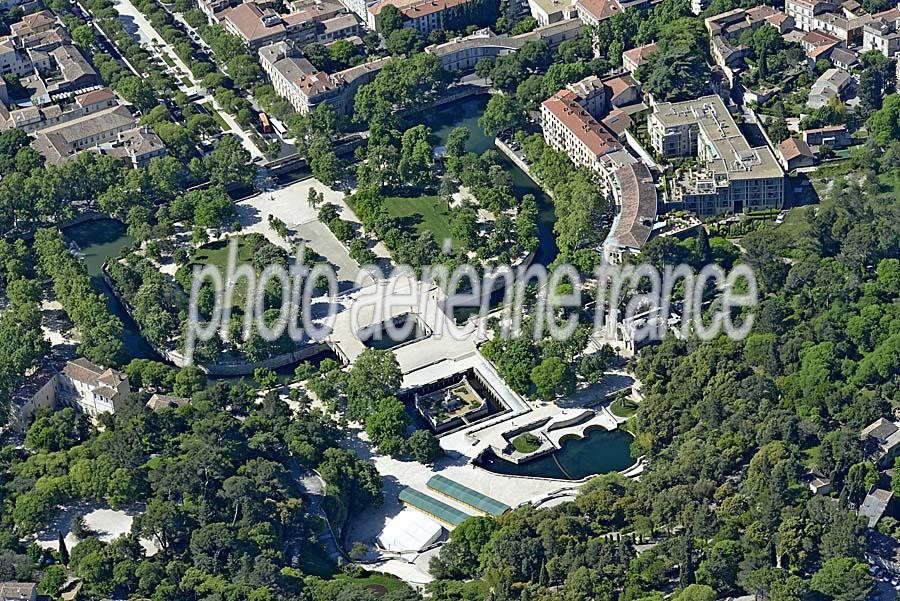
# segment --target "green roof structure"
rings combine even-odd
[[[511,509],[508,505],[445,477],[440,475],[434,475],[427,483],[428,488],[455,500],[469,507],[487,515],[498,517]]]
[[[450,526],[456,526],[472,516],[461,511],[439,500],[411,487],[406,487],[397,495],[402,503],[420,511],[433,518]]]

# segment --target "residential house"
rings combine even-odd
[[[890,515],[893,511],[893,494],[891,491],[875,488],[868,493],[858,510],[858,514],[866,519],[868,528],[875,528],[878,522],[886,515]]]
[[[866,447],[867,455],[879,466],[886,467],[891,465],[900,450],[900,422],[886,419],[882,417],[863,429],[860,434],[860,439]]]
[[[83,357],[64,363],[52,359],[48,360],[32,373],[28,374],[23,384],[14,394],[9,407],[8,426],[15,431],[24,432],[32,421],[34,413],[38,408],[53,409],[62,405],[73,407],[95,418],[100,413],[113,413],[118,410],[131,392],[127,376],[117,370],[100,368]]]
[[[817,61],[827,59],[831,51],[838,47],[841,42],[839,39],[826,33],[814,30],[806,33],[800,40],[800,44],[807,56],[808,60],[808,66],[810,69],[814,68]]]
[[[816,496],[824,496],[830,494],[833,489],[831,481],[820,473],[813,471],[809,471],[801,479],[808,487],[811,493]]]
[[[623,52],[622,57],[623,68],[630,74],[634,75],[636,70],[648,61],[650,56],[654,54],[659,50],[658,45],[654,42],[647,44]]]
[[[842,96],[852,83],[852,76],[848,73],[836,68],[831,68],[823,73],[810,88],[807,104],[810,108],[815,109],[825,106],[834,99],[842,99]]]
[[[153,411],[160,411],[166,409],[177,409],[189,405],[192,399],[181,397],[157,394],[153,394],[148,401],[146,406]]]
[[[76,407],[91,417],[95,417],[102,413],[115,413],[127,399],[131,391],[127,375],[111,368],[104,369],[83,358],[79,358],[68,362],[58,376],[57,393],[58,402]]]
[[[827,145],[834,149],[845,148],[852,145],[853,141],[852,137],[848,131],[846,125],[837,125],[805,130],[800,132],[802,139],[814,150],[823,145]]]
[[[11,582],[2,582],[0,585],[0,601],[37,601],[37,583]]]
[[[860,65],[858,54],[851,50],[840,46],[833,49],[830,53],[828,58],[835,67],[848,71],[855,69]]]
[[[893,58],[900,50],[900,33],[897,25],[900,20],[900,10],[896,7],[873,15],[863,26],[863,39],[862,52],[876,50],[888,58]]]
[[[752,147],[742,134],[719,96],[714,95],[677,103],[656,103],[647,121],[652,146],[656,152],[665,157],[696,156],[702,167],[687,170],[675,184],[671,200],[684,208],[700,215],[714,215],[764,209],[781,208],[784,197],[784,176],[778,161],[767,146]]]
[[[795,138],[788,138],[779,145],[779,153],[781,156],[782,167],[788,172],[801,167],[807,167],[815,165],[815,156],[806,142]]]

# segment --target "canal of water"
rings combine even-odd
[[[630,451],[632,436],[623,430],[590,429],[584,438],[573,438],[563,441],[559,450],[518,464],[499,458],[489,448],[475,463],[488,471],[500,474],[571,480],[578,480],[594,475],[620,471],[634,464],[635,460]]]

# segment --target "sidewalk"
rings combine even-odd
[[[146,47],[151,40],[156,40],[163,51],[174,63],[192,85],[190,89],[202,96],[204,102],[208,102],[220,115],[233,132],[238,135],[244,148],[248,151],[253,158],[264,157],[263,153],[257,148],[250,137],[237,122],[232,115],[228,114],[206,91],[194,78],[190,69],[177,55],[169,44],[165,42],[152,25],[138,9],[128,0],[116,0],[113,7],[120,15],[131,19],[138,28],[137,36],[141,45]]]

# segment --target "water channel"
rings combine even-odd
[[[601,428],[587,430],[585,438],[575,438],[563,439],[559,450],[518,464],[499,458],[489,448],[475,463],[488,471],[500,474],[569,480],[578,480],[594,475],[620,471],[634,464],[635,460],[630,451],[632,436],[623,430],[608,431]]]

